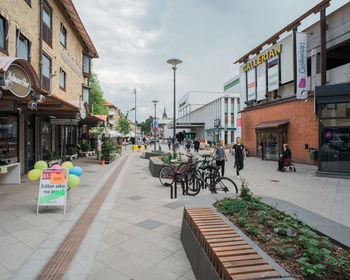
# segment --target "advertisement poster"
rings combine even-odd
[[[259,101],[265,99],[266,91],[266,62],[263,62],[263,63],[257,66],[257,101]]]
[[[279,87],[279,58],[277,57],[275,57],[268,60],[267,70],[268,76],[268,92],[270,92],[278,89]]]
[[[307,98],[306,89],[307,91],[307,33],[297,32],[296,35],[296,95],[297,99],[303,99]]]
[[[247,101],[255,100],[256,96],[256,88],[255,71],[256,71],[255,68],[247,72]]]

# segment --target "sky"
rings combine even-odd
[[[190,91],[223,91],[223,84],[238,74],[238,65],[232,64],[238,59],[320,2],[320,0],[159,0],[72,0],[99,54],[99,58],[93,60],[93,70],[98,76],[106,100],[114,104],[125,113],[135,106],[133,88],[137,88],[137,121],[141,122],[154,113],[153,100],[159,100],[157,107],[157,117],[161,116],[165,108],[168,116],[173,117],[173,71],[166,60],[176,57],[183,61],[176,71],[176,90],[177,100]],[[331,0],[331,5],[327,10],[327,15],[349,1],[346,0]],[[314,15],[303,21],[299,31],[319,19],[319,15]],[[134,112],[130,112],[129,119],[134,121]]]

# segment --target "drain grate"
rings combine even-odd
[[[67,270],[76,252],[79,248],[88,230],[101,206],[118,176],[128,157],[127,155],[120,164],[120,167],[110,176],[105,184],[90,203],[87,208],[76,223],[72,229],[65,238],[53,255],[46,264],[45,266],[36,278],[36,280],[58,280],[62,278]]]

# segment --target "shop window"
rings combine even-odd
[[[52,10],[51,8],[45,0],[43,3],[42,22],[42,32],[43,40],[51,46],[52,46]]]
[[[8,23],[6,19],[1,16],[0,17],[0,50],[1,50],[7,53],[7,39],[8,27]]]
[[[91,67],[90,62],[91,64],[90,57],[88,55],[84,54],[83,55],[83,74],[90,75],[90,69]]]
[[[63,47],[64,45],[64,48],[67,48],[66,44],[67,42],[67,31],[63,24],[64,23],[61,23],[60,30],[60,42]]]
[[[21,33],[17,28],[17,33],[16,53],[16,57],[18,57],[24,59],[28,61],[30,60],[30,49],[31,45],[29,40],[21,34]]]
[[[13,163],[18,162],[18,121],[17,117],[9,115],[10,116],[0,116],[0,161],[6,163]]]
[[[60,76],[59,85],[61,89],[66,90],[66,75],[65,70],[64,72],[62,68],[60,68]]]
[[[51,60],[47,55],[43,54],[42,61],[42,88],[48,91],[50,91],[50,86],[51,78],[50,80],[51,72]]]
[[[320,108],[321,118],[321,119],[328,118],[350,118],[350,103],[332,103],[328,104],[321,104]]]
[[[48,122],[42,122],[41,125],[41,136],[40,134],[41,140],[41,146],[42,156],[46,158],[43,159],[47,159],[47,156],[50,155],[51,150],[51,146],[52,140],[51,142],[52,136],[52,127],[50,123]]]

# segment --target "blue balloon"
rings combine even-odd
[[[80,167],[76,166],[72,167],[69,171],[69,174],[74,174],[72,175],[80,176],[83,172],[83,171]]]

